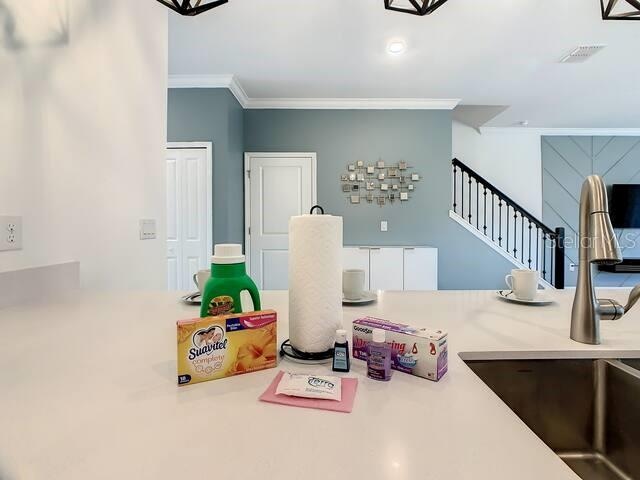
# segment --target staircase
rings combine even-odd
[[[565,289],[565,235],[564,228],[551,229],[481,176],[455,157],[452,161],[453,173],[453,197],[450,217],[512,263],[516,268],[538,270],[545,288]]]

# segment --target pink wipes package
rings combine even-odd
[[[280,394],[276,394],[277,388],[285,372],[280,371],[263,394],[259,398],[260,401],[285,405],[300,407],[348,413],[352,411],[356,393],[358,381],[354,378],[342,378],[341,391],[342,393],[340,401],[297,397]]]

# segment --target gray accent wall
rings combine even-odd
[[[318,201],[328,213],[344,216],[344,239],[346,245],[427,245],[439,248],[439,285],[441,289],[494,289],[504,285],[504,275],[513,267],[510,263],[448,217],[451,206],[451,113],[446,111],[386,110],[246,110],[244,116],[244,130],[245,152],[317,152],[318,166]],[[405,159],[422,178],[408,203],[397,202],[383,207],[372,204],[351,205],[345,193],[341,189],[340,175],[347,173],[347,165],[362,159],[367,165],[380,159],[391,164]],[[388,220],[389,232],[380,232],[380,220]]]
[[[228,89],[169,89],[168,98],[168,142],[209,141],[213,143],[213,243],[242,243],[244,238],[243,179],[244,150],[243,143],[243,118],[244,110]]]
[[[640,137],[620,136],[543,136],[542,141],[543,198],[543,221],[550,227],[564,226],[570,242],[567,251],[567,264],[566,271],[567,285],[576,285],[577,269],[573,272],[569,271],[568,263],[578,264],[578,253],[577,249],[580,191],[585,178],[592,174],[601,175],[608,186],[613,184],[640,183]],[[640,258],[640,230],[636,229],[616,230],[624,258]],[[598,272],[595,281],[597,286],[605,287],[632,286],[640,283],[640,274],[617,274]]]

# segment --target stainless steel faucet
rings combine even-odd
[[[606,188],[602,178],[596,175],[592,175],[587,178],[582,187],[580,207],[579,258],[579,268],[578,281],[573,306],[571,324],[571,339],[581,343],[597,345],[601,343],[600,334],[600,320],[618,320],[640,299],[640,285],[635,287],[631,293],[626,308],[613,300],[600,300],[596,298],[593,282],[593,264],[614,264],[622,262],[622,257],[617,239],[610,221]]]

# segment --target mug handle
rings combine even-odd
[[[199,289],[200,287],[198,283],[198,273],[195,273],[193,276],[193,281],[197,288]]]
[[[513,275],[510,274],[505,277],[505,282],[509,288],[513,291]]]

